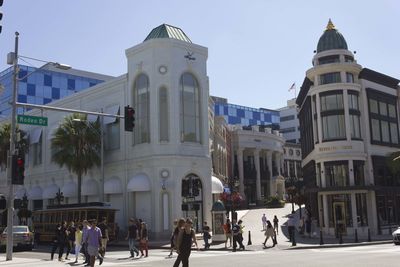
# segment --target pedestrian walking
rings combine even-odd
[[[75,239],[74,243],[75,247],[75,262],[73,263],[78,263],[78,260],[79,256],[82,246],[82,235],[83,237],[82,230],[82,225],[80,225],[76,228],[75,235]]]
[[[264,247],[266,247],[266,242],[267,242],[269,238],[271,238],[273,242],[273,247],[277,244],[275,232],[274,228],[269,220],[267,222],[267,227],[265,233],[265,239],[263,243]]]
[[[305,230],[307,234],[307,236],[311,238],[311,225],[312,221],[311,216],[311,208],[309,207],[307,207],[305,211]]]
[[[238,223],[240,229],[239,234],[239,238],[243,244],[244,237],[243,239],[244,228],[245,226],[244,227],[243,222],[242,220],[239,220]]]
[[[141,257],[148,257],[148,233],[147,226],[145,222],[142,222],[141,225],[140,236],[139,243],[141,255]],[[142,252],[145,251],[145,254]]]
[[[179,231],[179,229],[177,229],[178,224],[178,220],[175,219],[173,223],[173,227],[170,238],[170,246],[171,246],[169,255],[168,256],[168,257],[172,257],[173,252],[175,248],[175,243],[177,235]],[[176,230],[177,232],[175,235]]]
[[[265,231],[267,226],[267,218],[265,214],[263,214],[262,219],[262,223],[263,231]]]
[[[101,253],[101,256],[104,257],[105,255],[106,250],[108,241],[109,241],[109,235],[107,222],[106,217],[103,217],[101,223],[99,223],[97,227],[101,230],[102,236],[102,241],[101,239],[103,249],[104,249],[103,253]]]
[[[83,227],[82,228],[82,247],[83,253],[85,257],[85,260],[83,264],[86,264],[86,266],[89,266],[90,261],[90,257],[88,253],[87,247],[88,247],[86,240],[87,236],[87,233],[90,228],[89,224],[87,220],[84,220],[82,223]]]
[[[230,243],[229,247],[233,246],[232,245],[232,236],[231,223],[229,219],[228,218],[226,222],[223,226],[224,233],[226,238],[225,243],[225,248],[227,248],[227,242],[229,238]]]
[[[177,248],[178,256],[173,266],[174,267],[178,267],[182,261],[182,267],[188,267],[189,265],[189,256],[190,258],[192,243],[193,245],[193,242],[198,250],[198,246],[195,235],[195,232],[192,227],[193,223],[191,219],[189,218],[188,218],[185,223],[185,224],[184,228],[180,231],[177,240],[177,244],[176,242]]]
[[[278,233],[279,229],[279,221],[276,215],[274,215],[273,223],[273,227],[277,235],[280,233]]]
[[[245,250],[245,248],[240,237],[240,227],[237,223],[235,219],[233,219],[232,222],[232,226],[233,244],[233,252],[236,252],[237,246],[238,245],[239,245],[239,249],[241,249]]]
[[[63,223],[64,224],[59,224],[56,226],[55,235],[51,252],[51,260],[53,260],[55,252],[57,249],[57,247],[59,251],[58,258],[59,261],[62,261],[62,256],[64,252],[64,250],[66,239],[66,222],[65,224]]]
[[[65,260],[69,260],[68,255],[69,257],[70,252],[74,250],[73,249],[75,241],[75,233],[76,229],[74,221],[71,221],[68,227],[67,228],[66,232],[67,236],[67,243],[66,241],[67,248]]]
[[[85,240],[88,246],[87,245],[87,250],[90,257],[90,267],[94,267],[95,260],[99,255],[99,249],[102,249],[102,236],[101,231],[97,226],[97,221],[94,219],[90,220],[91,228],[87,231],[86,240]],[[103,258],[99,257],[100,262],[99,264],[100,266],[103,262]]]
[[[209,249],[210,246],[209,241],[209,240],[211,237],[210,231],[211,231],[210,227],[208,226],[206,221],[204,221],[203,228],[203,232],[204,248],[205,250]]]
[[[132,217],[129,221],[128,233],[125,239],[128,240],[129,245],[130,257],[134,258],[134,254],[135,252],[137,257],[139,255],[139,251],[136,246],[136,242],[138,238],[138,230],[137,225],[135,219],[132,219]]]
[[[115,239],[115,243],[118,243],[119,240],[119,236],[120,228],[118,223],[115,223],[114,233]]]

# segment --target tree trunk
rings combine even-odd
[[[81,198],[82,182],[82,174],[78,174],[78,203],[81,204]]]

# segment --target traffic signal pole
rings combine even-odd
[[[8,261],[12,260],[13,244],[13,232],[14,200],[14,196],[12,178],[12,167],[11,169],[12,161],[12,156],[15,155],[16,123],[16,105],[18,85],[17,81],[18,77],[19,68],[18,67],[18,39],[19,33],[15,31],[15,49],[13,61],[13,89],[11,106],[12,106],[11,124],[10,141],[10,146],[8,155],[7,178],[8,178],[9,190],[7,205],[7,239],[6,256],[6,260]]]

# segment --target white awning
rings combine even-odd
[[[219,178],[218,178],[214,176],[211,177],[212,183],[212,193],[214,194],[223,193],[224,191],[224,187],[222,183]]]
[[[23,186],[22,188],[19,188],[15,193],[15,198],[18,199],[22,199],[26,193],[26,190]]]
[[[39,142],[42,132],[42,128],[37,128],[32,131],[31,132],[29,138],[30,136],[30,144],[35,144]]]
[[[123,192],[122,184],[120,179],[117,177],[113,177],[107,180],[106,181],[104,185],[104,194],[122,194]]]
[[[107,107],[105,111],[105,113],[115,115],[119,114],[118,113],[120,108],[119,105],[114,105],[116,106]],[[104,116],[103,120],[103,124],[105,125],[113,123],[116,121],[116,117],[112,117]]]
[[[130,192],[151,191],[150,190],[150,182],[148,177],[144,174],[137,174],[129,180],[127,187],[127,191]]]
[[[56,184],[52,184],[48,186],[43,190],[43,199],[53,199],[55,198],[57,193],[58,193],[59,188]]]
[[[28,191],[28,199],[31,200],[38,200],[42,199],[43,193],[43,192],[40,186],[36,186],[32,188]]]
[[[72,181],[66,184],[62,187],[61,192],[62,192],[64,197],[77,197],[77,184]]]
[[[89,179],[84,182],[82,186],[82,195],[87,196],[97,195],[99,194],[98,189],[98,183],[97,181],[93,179]]]

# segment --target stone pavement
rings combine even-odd
[[[320,246],[319,228],[313,225],[311,232],[315,234],[310,237],[301,236],[296,231],[296,247],[293,247],[291,242],[289,242],[288,233],[286,223],[288,218],[287,217],[291,212],[291,204],[286,204],[284,208],[268,209],[264,208],[238,211],[238,218],[243,219],[244,231],[244,244],[248,250],[262,250],[265,237],[262,228],[262,216],[265,212],[268,220],[272,221],[275,214],[279,220],[279,229],[277,237],[278,244],[276,248],[283,249],[293,249],[308,248],[325,247],[348,246],[389,243],[393,242],[390,234],[371,236],[372,242],[367,242],[366,237],[359,237],[359,242],[355,243],[354,236],[351,235],[343,237],[343,244],[339,244],[339,239],[332,236],[323,236],[324,245]],[[152,248],[169,248],[169,240],[167,241],[150,241],[149,246]],[[211,246],[210,250],[225,250],[225,243],[217,243],[213,242]],[[197,234],[197,241],[201,249],[204,245],[201,234]],[[299,211],[297,206],[295,206],[297,209],[294,215],[297,225],[299,219],[298,215]],[[118,246],[128,247],[127,242],[120,242]],[[272,240],[267,240],[267,248],[272,247]],[[249,237],[249,230],[250,232],[251,245],[248,245]]]

